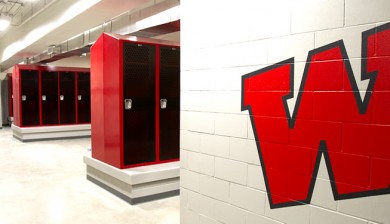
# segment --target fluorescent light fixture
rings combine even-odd
[[[136,22],[135,25],[137,28],[139,30],[152,27],[155,26],[160,25],[165,23],[175,21],[171,18],[175,18],[179,16],[177,15],[180,15],[180,6],[176,6],[158,13],[154,15]]]
[[[0,31],[3,31],[8,28],[11,22],[11,18],[7,16],[3,15],[1,15],[0,18]]]

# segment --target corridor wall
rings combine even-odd
[[[0,129],[2,128],[3,124],[3,104],[2,106],[3,102],[2,104],[3,99],[2,101],[3,96],[2,87],[2,80],[0,80],[0,114],[1,112],[0,117]]]
[[[181,5],[181,45],[182,49],[181,80],[181,131],[180,135],[181,161],[181,223],[230,223],[234,224],[277,223],[317,224],[322,223],[354,223],[359,224],[390,223],[389,207],[390,199],[390,146],[387,139],[390,133],[390,77],[390,26],[389,1],[343,0],[317,0],[309,1],[297,0],[263,1],[250,0],[243,3],[220,1],[198,1],[182,0]]]

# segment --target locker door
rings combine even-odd
[[[77,94],[78,109],[77,114],[78,112],[78,123],[90,123],[91,121],[90,96],[90,73],[88,72],[79,72],[78,75],[78,96]]]
[[[21,126],[31,126],[40,125],[39,112],[39,72],[36,70],[21,70],[21,97],[22,113],[21,117],[22,122]]]
[[[180,127],[180,52],[179,48],[165,47],[161,47],[160,50],[160,160],[179,159],[179,143],[180,139],[179,135]]]
[[[12,79],[12,75],[8,75],[8,89],[9,105],[9,117],[13,117],[13,94]]]
[[[58,118],[58,72],[56,72],[42,71],[41,76],[41,90],[42,112],[42,124],[45,125],[52,125],[57,124],[59,123]]]
[[[124,111],[123,115],[124,123],[124,165],[129,165],[147,162],[151,162],[156,160],[155,151],[155,47],[153,46],[129,43],[125,42],[123,45],[123,92],[124,100],[123,105]]]
[[[60,102],[60,124],[72,124],[76,123],[75,108],[75,104],[76,100],[75,95],[75,73],[73,72],[60,72],[59,74],[60,90],[60,94],[59,98]]]

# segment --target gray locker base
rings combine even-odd
[[[91,124],[69,125],[49,126],[29,127],[25,127],[21,128],[12,124],[11,126],[13,134],[13,137],[21,141],[25,142],[30,141],[45,140],[62,139],[66,138],[91,137]]]
[[[134,204],[150,201],[173,196],[179,195],[180,181],[180,166],[179,162],[175,162],[153,165],[132,168],[124,169],[119,169],[95,159],[90,156],[84,156],[84,163],[86,164],[87,174],[87,179],[106,190],[112,193],[118,197],[133,205]]]

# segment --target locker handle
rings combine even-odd
[[[60,95],[60,100],[63,101],[64,99],[64,95]]]
[[[22,101],[26,101],[27,99],[26,95],[22,95]]]
[[[132,107],[132,100],[130,99],[125,99],[124,102],[125,106],[125,110],[130,110]]]
[[[82,100],[82,95],[78,95],[78,99],[79,101]]]
[[[42,101],[46,101],[46,95],[42,95]]]
[[[162,109],[166,109],[167,107],[167,99],[160,99],[160,108]]]

